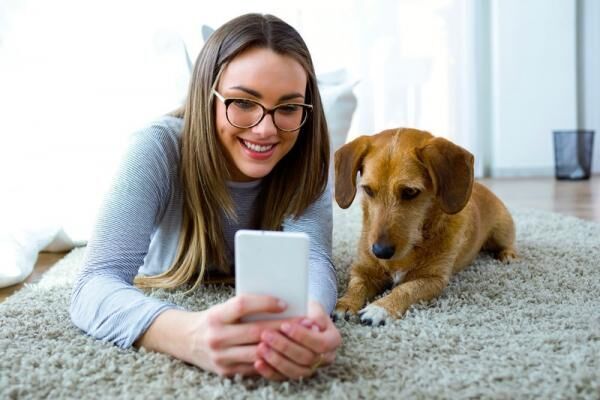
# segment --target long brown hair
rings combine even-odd
[[[222,213],[232,219],[236,218],[233,202],[225,183],[230,177],[226,164],[224,152],[217,136],[215,112],[211,92],[227,63],[243,51],[250,48],[268,48],[279,54],[292,57],[302,65],[307,74],[306,102],[313,105],[313,111],[302,127],[294,146],[262,180],[254,222],[255,229],[280,230],[286,217],[298,218],[324,191],[327,183],[330,150],[328,132],[312,60],[306,44],[295,29],[280,19],[272,15],[246,14],[224,24],[209,37],[196,60],[185,104],[170,115],[183,118],[179,175],[184,194],[181,232],[174,262],[167,271],[159,275],[150,277],[136,277],[135,283],[138,287],[147,288],[151,287],[174,288],[193,281],[192,291],[200,284],[204,276],[208,262],[227,274],[230,268],[222,227]]]

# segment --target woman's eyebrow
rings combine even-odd
[[[235,89],[243,91],[258,99],[262,99],[262,95],[258,92],[252,89],[242,86],[235,86],[228,88],[231,89]],[[295,93],[291,93],[281,96],[278,101],[280,101],[278,102],[290,100],[296,98],[300,98],[304,99],[303,95],[297,92],[293,92]]]

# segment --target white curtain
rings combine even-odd
[[[270,1],[243,2],[147,1],[3,0],[0,4],[0,172],[2,181],[1,210],[2,223],[8,225],[28,220],[33,224],[55,222],[66,227],[73,238],[87,238],[103,194],[111,178],[128,135],[155,117],[176,107],[185,95],[187,72],[182,43],[195,54],[202,45],[200,29],[203,24],[216,27],[233,17],[251,11],[274,13],[295,26],[302,33],[312,53],[318,73],[345,68],[348,81],[354,82],[359,105],[353,118],[349,136],[374,133],[387,128],[402,126],[421,128],[456,141],[477,154],[477,140],[473,120],[473,97],[472,2],[465,0],[383,0],[379,1],[349,0],[288,2]]]

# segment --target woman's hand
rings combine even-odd
[[[261,333],[261,342],[258,347],[259,358],[254,364],[255,369],[265,378],[274,380],[297,379],[313,375],[317,368],[324,365],[328,365],[334,362],[336,349],[341,345],[341,337],[336,327],[318,302],[310,301],[307,318],[288,321],[280,323],[279,329],[268,329]]]
[[[265,321],[246,323],[238,322],[242,317],[253,314],[266,312],[277,313],[281,312],[286,308],[286,304],[279,302],[275,297],[252,295],[241,295],[232,298],[225,302],[214,306],[202,312],[196,313],[197,317],[192,325],[191,338],[191,358],[190,362],[206,370],[212,371],[222,376],[232,376],[236,374],[240,374],[245,376],[258,375],[254,365],[258,359],[257,346],[261,339],[262,333],[266,330],[278,329],[287,320]]]
[[[244,316],[261,312],[279,313],[287,307],[271,296],[240,295],[201,312],[192,312],[175,309],[170,309],[159,314],[149,327],[135,342],[134,346],[167,354],[184,361],[223,376],[231,376],[236,374],[249,375],[258,374],[253,365],[258,358],[257,348],[262,332],[266,329],[278,329],[284,320],[244,323],[238,321]]]

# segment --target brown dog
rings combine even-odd
[[[503,203],[485,187],[474,182],[473,154],[443,138],[435,137],[429,133],[412,129],[385,130],[375,136],[362,136],[340,148],[335,154],[335,198],[341,208],[348,208],[356,196],[357,172],[361,173],[363,228],[356,260],[351,267],[349,285],[345,294],[338,302],[333,317],[347,317],[358,312],[362,323],[370,325],[383,325],[386,319],[401,317],[413,303],[438,297],[448,284],[450,277],[471,263],[482,249],[493,252],[496,258],[506,263],[517,258],[514,247],[515,231],[513,220]],[[390,293],[363,308],[365,304],[392,286],[396,286]]]

